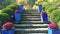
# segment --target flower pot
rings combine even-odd
[[[60,34],[60,29],[52,29],[48,27],[48,34]]]
[[[42,12],[43,10],[43,9],[42,5],[38,5],[38,12]]]
[[[15,30],[2,30],[2,34],[14,34],[15,32]]]
[[[24,9],[23,5],[20,5],[19,8],[20,13],[22,13]]]
[[[44,22],[48,22],[48,17],[47,13],[42,11],[41,14],[41,21]]]
[[[20,22],[21,20],[21,14],[19,13],[15,13],[14,16],[15,16],[15,20],[16,22]]]

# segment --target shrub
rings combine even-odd
[[[16,4],[12,4],[6,7],[9,8],[14,9],[12,10],[18,9],[18,5]]]
[[[50,20],[54,22],[58,22],[60,19],[60,9],[56,9],[55,11],[54,9],[50,15]]]
[[[58,25],[60,29],[60,19],[57,24],[58,24]]]
[[[13,15],[13,9],[9,8],[4,8],[3,10],[2,8],[2,13],[6,13],[10,16]]]
[[[14,12],[17,8],[18,10],[18,5],[16,4],[12,4],[6,7],[7,8],[2,9],[2,13],[7,13],[9,15],[10,19],[11,22],[12,19],[13,14],[14,16]]]
[[[40,3],[42,4],[43,8],[44,11],[46,9],[44,8],[50,4],[46,2],[45,2]]]
[[[10,21],[10,19],[8,15],[9,14],[4,13],[0,13],[0,20],[1,24],[5,24],[3,23]]]
[[[49,5],[49,3],[45,2],[43,2],[41,3],[43,7],[45,7]]]
[[[51,12],[56,9],[56,7],[51,5],[49,5],[45,7],[45,11],[46,11],[49,16]]]

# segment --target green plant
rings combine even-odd
[[[60,21],[59,19],[58,24],[57,22],[59,29],[60,27]]]
[[[58,22],[60,19],[60,9],[56,9],[55,11],[54,9],[50,15],[50,20],[54,22]]]
[[[13,9],[9,8],[4,8],[3,10],[2,8],[2,13],[6,13],[10,16],[13,15]]]
[[[45,7],[45,10],[48,15],[50,15],[51,12],[56,9],[56,6],[49,5]]]
[[[9,8],[10,8],[14,10],[18,9],[18,5],[16,4],[12,4],[6,7]]]
[[[27,0],[27,3],[31,6],[33,6],[34,5],[36,0]]]
[[[10,21],[9,15],[5,13],[0,13],[0,21],[1,25],[5,23]]]
[[[49,5],[49,3],[45,2],[41,2],[42,6],[43,6],[43,10],[45,10],[45,7]]]
[[[49,5],[49,3],[47,2],[43,2],[41,3],[43,7],[45,7]]]
[[[14,1],[16,0],[0,0],[0,9],[2,9],[9,5],[16,2]]]

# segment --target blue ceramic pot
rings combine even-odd
[[[52,29],[48,27],[48,34],[60,34],[60,29]]]

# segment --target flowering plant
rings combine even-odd
[[[48,24],[48,27],[53,28],[51,29],[55,29],[58,28],[58,24],[53,22],[53,23]]]
[[[7,30],[12,29],[14,28],[14,24],[10,22],[6,22],[8,23],[3,24],[2,28]]]
[[[19,13],[19,10],[15,10],[15,13]]]

